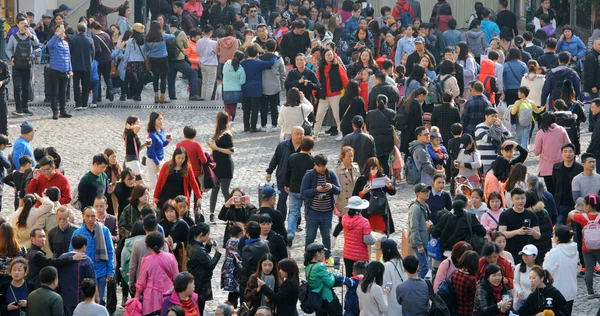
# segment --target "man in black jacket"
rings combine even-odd
[[[368,134],[363,131],[364,120],[362,116],[356,115],[352,120],[353,133],[347,135],[343,138],[342,142],[342,146],[351,146],[354,150],[354,162],[356,162],[362,170],[367,160],[372,157],[376,157],[376,153],[375,144],[373,136]]]
[[[220,0],[210,8],[210,23],[216,30],[219,26],[224,27],[228,25],[232,25],[236,20],[235,10],[229,5],[227,0]]]
[[[250,276],[257,271],[258,262],[263,255],[270,252],[268,244],[260,238],[261,229],[258,223],[254,221],[249,221],[246,226],[246,240],[243,245],[240,243],[242,247],[242,267],[240,281],[240,293],[244,293]],[[244,296],[242,296],[240,301],[245,302]]]
[[[585,60],[584,67],[585,70],[583,74],[584,76],[583,91],[588,92],[592,98],[600,97],[600,38],[596,38],[593,42],[592,49],[588,53]],[[590,112],[590,130],[593,131],[594,127],[595,120],[593,120],[593,116]]]
[[[270,186],[265,186],[261,193],[261,204],[258,214],[269,214],[272,221],[273,226],[273,230],[277,233],[283,236],[288,236],[285,228],[284,220],[281,213],[277,210],[273,208],[276,205],[277,195],[281,193],[279,190],[276,190]]]
[[[571,184],[574,177],[582,172],[583,172],[583,166],[575,160],[575,145],[569,143],[562,145],[561,150],[562,161],[554,164],[553,166],[552,173],[553,185],[555,189],[554,192],[550,192],[554,195],[554,199],[558,209],[558,215],[556,220],[556,224],[566,224],[567,217],[568,213],[572,210],[575,203],[572,196],[572,189]]]
[[[556,54],[557,42],[555,38],[549,38],[546,42],[544,47],[545,53],[537,58],[538,63],[540,67],[545,67],[548,69],[552,69],[558,66],[558,55]]]
[[[92,62],[95,58],[95,49],[94,42],[91,38],[87,36],[87,28],[85,24],[77,24],[77,33],[69,43],[70,47],[72,67],[73,69],[73,83],[74,97],[76,106],[75,110],[86,109],[88,106],[88,101],[90,89],[90,75],[92,68]]]
[[[78,253],[71,257],[67,257],[59,259],[46,257],[46,253],[41,249],[44,247],[46,240],[46,235],[43,229],[35,228],[30,233],[30,237],[32,246],[28,251],[26,257],[29,265],[27,278],[26,279],[30,290],[36,289],[40,286],[39,273],[41,269],[47,266],[61,267],[71,263],[74,261],[80,261],[88,257],[83,253]]]
[[[297,20],[292,23],[293,30],[285,34],[282,39],[280,47],[281,47],[281,52],[286,62],[289,62],[295,65],[296,59],[295,57],[300,53],[305,53],[310,46],[310,40],[308,32],[306,30],[306,23],[302,20]]]
[[[536,60],[545,53],[542,47],[535,45],[533,41],[534,39],[533,34],[530,32],[526,31],[522,36],[524,41],[522,46],[524,51],[528,52],[533,60]]]
[[[287,168],[288,161],[291,155],[300,151],[300,147],[304,134],[304,128],[297,126],[292,129],[291,135],[291,139],[279,143],[266,171],[267,174],[265,178],[267,182],[271,182],[273,170],[277,169],[276,173],[277,187],[281,193],[277,204],[277,208],[281,213],[284,222],[287,216],[287,202],[288,194],[285,190],[285,172]]]
[[[436,64],[436,60],[432,54],[425,48],[425,39],[420,36],[414,40],[415,46],[415,51],[407,57],[406,68],[406,74],[410,74],[415,64],[419,64],[420,60],[423,55],[428,55],[431,63],[432,63],[434,68]]]
[[[377,108],[377,104],[376,100],[378,95],[382,94],[388,96],[388,107],[395,110],[396,106],[398,103],[400,96],[397,88],[386,81],[386,74],[382,72],[377,72],[375,75],[375,85],[369,94],[368,107],[369,111]]]
[[[178,23],[177,27],[185,32],[185,34],[190,34],[191,29],[198,27],[197,21],[188,11],[183,9],[184,3],[181,1],[174,1],[173,4],[173,11],[177,17]]]
[[[296,69],[291,70],[288,74],[285,81],[285,87],[286,91],[294,87],[298,88],[302,92],[303,92],[306,98],[312,102],[313,97],[313,90],[320,90],[320,85],[315,73],[311,70],[306,68],[306,56],[302,53],[298,53],[294,58]]]
[[[314,146],[314,141],[312,137],[309,136],[302,139],[300,147],[300,152],[292,154],[289,159],[285,170],[284,181],[285,185],[284,189],[289,194],[290,206],[287,232],[288,230],[287,243],[290,248],[296,232],[301,230],[297,227],[300,225],[301,215],[301,208],[304,201],[300,189],[303,177],[307,170],[313,169],[313,159],[311,155],[311,152]]]

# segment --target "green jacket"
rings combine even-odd
[[[118,230],[119,228],[119,234],[124,238],[129,238],[133,225],[136,221],[140,219],[141,212],[136,205],[128,204],[120,215],[120,217],[118,221],[119,225]]]
[[[309,264],[305,269],[305,273],[307,277],[308,283],[313,292],[320,293],[322,298],[330,302],[334,299],[332,288],[335,282],[335,274],[327,272],[327,267],[322,263],[318,262]]]
[[[26,316],[35,316],[39,315],[52,316],[64,316],[64,310],[62,297],[52,289],[44,285],[43,284],[40,288],[30,293],[27,300],[28,302],[26,312]]]

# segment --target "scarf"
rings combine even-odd
[[[95,232],[95,236],[94,240],[95,244],[95,260],[98,261],[108,261],[108,255],[106,242],[102,224],[96,222],[94,230]]]
[[[500,302],[502,299],[502,294],[503,286],[501,282],[498,286],[493,286],[491,283],[490,286],[492,290],[492,294],[496,302]]]
[[[245,245],[248,245],[252,243],[260,240],[260,238],[253,238],[249,239],[246,239],[245,241]]]
[[[199,312],[198,314],[198,309],[193,302],[193,300],[191,296],[188,300],[180,300],[181,306],[182,307],[184,311],[186,316],[200,316]]]

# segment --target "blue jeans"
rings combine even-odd
[[[190,88],[190,96],[198,96],[197,86],[198,82],[197,73],[184,59],[180,61],[169,62],[168,85],[169,99],[176,100],[176,94],[175,83],[178,71],[180,72],[188,79],[188,83]]]
[[[102,305],[106,305],[106,295],[107,281],[107,277],[106,275],[104,276],[96,279],[96,281],[97,285],[100,299]]]
[[[287,226],[288,238],[290,235],[293,239],[295,237],[295,233],[297,229],[297,224],[301,215],[301,208],[304,200],[302,197],[301,193],[290,192],[289,194],[290,206],[288,220],[288,228]]]
[[[330,258],[332,220],[333,214],[333,210],[328,211],[324,212],[319,211],[315,211],[309,208],[304,208],[306,209],[306,213],[305,217],[306,221],[306,230],[305,245],[307,246],[313,242],[316,238],[318,228],[320,231],[322,240],[324,245],[326,249],[326,258]]]
[[[528,126],[524,126],[520,125],[517,121],[516,128],[516,134],[515,141],[524,148],[527,149],[529,138],[529,131],[531,127],[531,125]]]
[[[90,81],[90,88],[92,92],[92,104],[96,104],[98,103],[99,89],[99,80],[95,80],[97,81]]]
[[[574,207],[559,205],[558,208],[557,223],[555,224],[559,224],[566,225],[567,218],[568,214],[573,208]]]
[[[417,248],[413,247],[412,248],[419,262],[419,266],[418,275],[420,278],[424,279],[427,274],[429,270],[429,266],[428,262],[427,251],[426,247],[422,247],[424,248],[424,253],[422,254],[419,253]]]

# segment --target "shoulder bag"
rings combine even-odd
[[[480,253],[483,246],[486,242],[486,241],[485,237],[474,235],[472,229],[472,220],[471,215],[473,214],[467,213],[465,211],[464,215],[466,219],[469,229],[470,236],[468,241],[476,252]]]
[[[302,123],[302,127],[304,130],[304,134],[305,136],[309,136],[313,134],[313,124],[309,122],[305,116],[303,111],[302,104],[299,104],[299,105],[301,112],[303,121]]]

